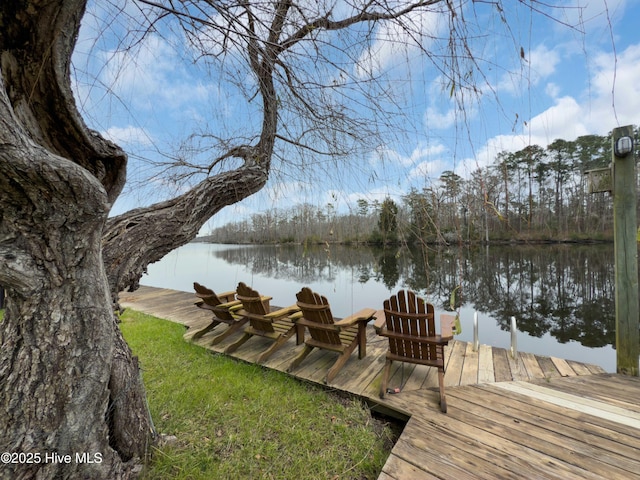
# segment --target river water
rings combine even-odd
[[[233,290],[241,280],[263,294],[273,296],[272,305],[287,306],[295,303],[295,294],[305,285],[328,298],[335,317],[344,317],[364,307],[382,309],[382,301],[401,289],[413,289],[434,305],[437,315],[449,309],[451,293],[457,285],[461,286],[456,297],[460,311],[463,330],[458,339],[472,342],[474,312],[478,317],[480,343],[509,349],[511,316],[515,317],[518,325],[517,350],[596,364],[613,373],[616,368],[613,245],[520,246],[374,249],[369,247],[326,246],[261,246],[191,243],[172,252],[160,261],[150,265],[140,284],[193,292],[193,282],[197,281],[217,291]]]

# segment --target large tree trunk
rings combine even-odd
[[[0,477],[15,479],[48,478],[128,478],[133,459],[144,454],[152,433],[138,367],[115,324],[101,250],[102,234],[109,209],[124,184],[126,157],[122,151],[86,128],[76,109],[69,85],[69,63],[86,0],[17,0],[0,3],[0,206],[0,283],[8,291],[5,318],[0,328],[0,452],[9,452],[9,461],[0,466]]]
[[[223,207],[236,203],[261,189],[267,181],[268,175],[263,164],[253,163],[206,179],[185,194],[171,200],[143,208],[135,209],[118,216],[109,219],[103,235],[103,253],[110,286],[114,296],[126,289],[133,291],[138,288],[140,278],[149,264],[159,260],[172,250],[187,243],[195,238],[202,225]]]

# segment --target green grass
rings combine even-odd
[[[392,446],[393,433],[389,427],[372,418],[368,409],[358,401],[338,397],[318,387],[299,382],[289,376],[254,365],[244,364],[183,341],[184,326],[128,310],[123,316],[121,328],[134,353],[140,360],[152,417],[158,432],[177,436],[177,442],[154,449],[152,458],[144,473],[144,479],[295,479],[377,479]]]

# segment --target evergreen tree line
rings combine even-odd
[[[608,167],[612,158],[610,136],[586,135],[571,141],[557,139],[545,148],[534,144],[516,152],[500,152],[489,166],[478,169],[466,180],[452,171],[445,171],[434,185],[420,190],[413,188],[397,202],[388,197],[382,202],[359,199],[356,207],[346,214],[338,214],[332,202],[320,207],[305,203],[285,209],[272,209],[252,215],[249,219],[228,224],[213,231],[205,240],[226,243],[364,243],[377,244],[426,242],[433,243],[520,241],[571,241],[608,240],[612,238],[613,218],[613,202],[609,192],[589,193],[587,171]]]

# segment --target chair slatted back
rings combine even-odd
[[[201,298],[207,305],[214,306],[221,305],[219,304],[223,303],[214,291],[196,282],[193,282],[194,288],[197,297]]]
[[[271,311],[267,301],[263,300],[260,294],[256,291],[249,287],[245,283],[241,282],[238,285],[236,292],[237,299],[241,301],[243,305],[244,314],[249,318],[250,325],[255,329],[266,332],[275,332],[271,319],[266,319],[263,317]]]
[[[334,325],[334,320],[327,298],[314,292],[309,287],[304,287],[301,291],[296,294],[297,300],[297,305],[301,310],[303,314],[303,318],[311,322],[323,325]],[[333,329],[319,328],[313,328],[313,326],[307,323],[306,326],[312,338],[317,341],[340,346],[341,342],[338,328]]]
[[[416,296],[414,292],[401,290],[389,299],[384,301],[384,309],[386,320],[386,326],[388,331],[398,335],[389,336],[389,351],[393,354],[410,359],[433,361],[438,360],[438,354],[436,346],[417,342],[402,336],[432,337],[436,335],[434,309],[433,305],[424,302],[424,300]]]
[[[194,288],[197,297],[201,298],[206,307],[199,306],[213,312],[218,319],[229,322],[234,320],[234,317],[228,309],[218,307],[225,302],[223,302],[214,291],[194,281]]]

